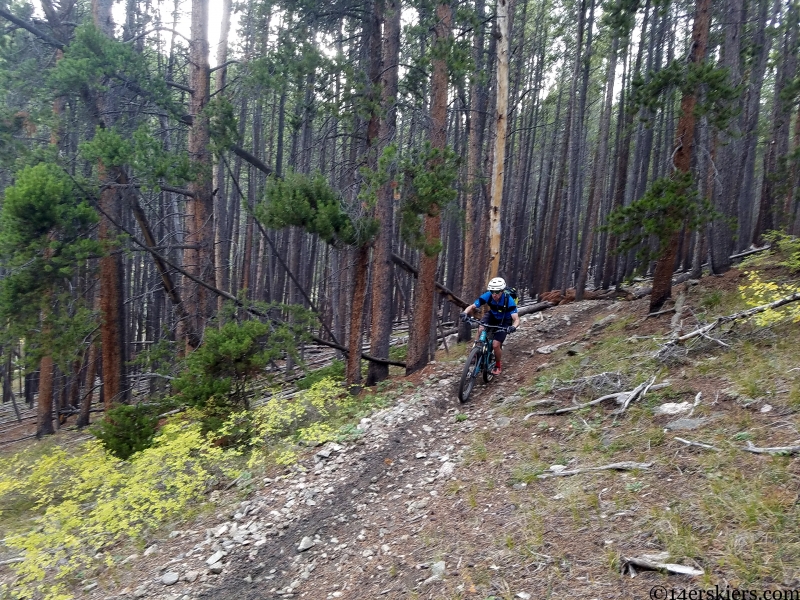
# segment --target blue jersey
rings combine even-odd
[[[511,315],[518,313],[516,302],[506,291],[502,294],[497,302],[492,298],[491,294],[488,290],[478,298],[473,304],[478,308],[484,305],[488,305],[491,318],[495,320],[500,325],[507,325],[511,323]]]

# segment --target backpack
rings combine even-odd
[[[506,287],[504,291],[504,313],[508,306],[509,302],[507,301],[509,296],[516,301],[518,297],[518,290],[514,287]]]

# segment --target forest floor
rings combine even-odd
[[[763,328],[745,323],[715,334],[720,342],[701,338],[692,349],[655,355],[674,331],[688,332],[714,316],[736,312],[728,302],[742,279],[735,269],[722,277],[709,277],[675,287],[676,311],[647,319],[648,301],[587,301],[564,304],[524,318],[522,327],[505,342],[503,375],[488,384],[478,383],[467,404],[459,404],[456,393],[467,346],[441,351],[435,362],[410,378],[395,376],[384,388],[393,395],[392,404],[360,422],[362,433],[356,441],[313,448],[294,468],[211,494],[215,509],[154,537],[148,546],[74,591],[77,597],[98,600],[112,598],[248,600],[274,598],[332,599],[391,599],[688,598],[687,590],[800,590],[800,464],[795,458],[744,451],[749,443],[761,448],[797,445],[800,395],[799,325]],[[664,387],[646,393],[622,412],[613,399],[563,414],[536,414],[634,388],[651,377]],[[631,564],[631,560],[673,565],[660,571]],[[616,464],[621,468],[580,471]],[[661,413],[668,402],[675,414]],[[685,568],[697,574],[669,573]]]

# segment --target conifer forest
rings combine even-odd
[[[373,385],[387,378],[391,366],[412,373],[427,365],[439,337],[494,276],[503,276],[527,302],[555,289],[582,297],[618,291],[639,276],[652,277],[651,311],[658,311],[669,297],[674,276],[726,272],[735,256],[766,244],[778,232],[800,235],[800,2],[794,0],[185,0],[0,0],[0,301],[3,401],[35,407],[37,436],[50,434],[68,417],[88,425],[91,411],[176,387],[199,404],[216,394],[223,354],[238,386],[256,371],[284,374],[303,367],[310,346],[328,348],[342,359],[348,384]]]

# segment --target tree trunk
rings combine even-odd
[[[94,387],[96,375],[97,355],[97,343],[91,343],[87,360],[87,367],[85,389],[80,408],[80,412],[77,424],[78,429],[88,426],[90,423],[90,414],[92,402],[94,394]]]
[[[681,114],[676,133],[676,149],[674,153],[674,169],[679,174],[688,173],[691,168],[691,159],[694,143],[696,90],[689,90],[683,94],[681,102]],[[677,252],[680,242],[681,230],[673,231],[666,247],[663,251],[656,264],[650,302],[650,312],[657,312],[671,295],[672,280]],[[711,0],[697,0],[689,61],[690,65],[702,63],[705,59],[710,27]]]
[[[99,204],[101,216],[98,231],[99,240],[103,243],[105,255],[100,259],[99,282],[99,303],[101,319],[101,353],[103,365],[104,396],[107,410],[115,402],[125,400],[126,392],[124,387],[125,373],[125,326],[123,280],[123,257],[116,243],[116,224],[121,224],[120,187],[109,186],[100,192]],[[95,100],[95,119],[102,128],[113,124],[117,110],[117,102],[111,91],[98,94]],[[114,36],[114,24],[111,12],[112,2],[108,0],[92,0],[92,13],[95,26],[109,38]],[[98,176],[101,183],[128,184],[127,176],[120,167],[107,168],[101,162],[98,166]]]
[[[738,177],[742,180],[736,183],[739,191],[738,206],[737,250],[743,250],[747,248],[752,239],[756,201],[755,195],[757,186],[755,169],[761,132],[760,121],[760,110],[762,102],[762,91],[772,43],[773,35],[767,33],[768,29],[776,25],[781,0],[774,0],[771,16],[769,9],[770,0],[758,0],[755,4],[758,10],[756,30],[750,45],[759,50],[752,61],[750,77],[746,90],[744,103],[742,152],[739,158]]]
[[[414,313],[409,332],[409,339],[406,363],[406,375],[410,374],[424,367],[429,362],[429,347],[438,260],[438,255],[429,256],[426,252],[421,252],[420,261],[420,273],[416,288]],[[449,3],[439,3],[437,7],[437,23],[434,30],[434,53],[436,57],[432,60],[433,70],[431,81],[431,122],[430,139],[432,148],[444,150],[446,143],[446,125],[448,78],[448,69],[446,60],[441,49],[445,48],[451,36],[452,18],[452,11]],[[440,206],[431,206],[424,219],[424,236],[426,247],[434,246],[441,236],[441,223]]]
[[[465,206],[464,255],[461,293],[461,297],[471,297],[479,288],[483,273],[481,267],[483,258],[480,254],[480,241],[482,229],[482,187],[479,182],[478,174],[482,134],[485,121],[485,109],[486,97],[485,84],[476,76],[470,84],[470,101],[466,122],[468,138],[467,147],[465,190]],[[477,33],[475,37],[473,57],[476,65],[476,70],[480,73],[483,63],[484,23],[477,25]],[[471,328],[467,322],[459,326],[458,340],[463,342],[471,338]],[[484,5],[483,0],[477,0],[475,10],[479,15],[483,15]]]
[[[737,172],[739,159],[742,149],[740,117],[732,119],[730,126],[718,132],[715,139],[716,155],[716,166],[720,175],[718,182],[711,188],[715,208],[722,217],[713,221],[710,227],[711,270],[715,273],[724,273],[730,266],[730,256],[732,252],[734,231],[730,224],[736,217],[739,177]],[[744,0],[730,0],[724,4],[724,40],[722,56],[722,65],[728,69],[728,78],[727,85],[735,86],[741,83],[741,36],[744,19]],[[741,105],[742,99],[737,101]]]
[[[370,339],[370,354],[375,357],[388,359],[392,319],[391,310],[393,286],[392,240],[393,236],[393,213],[394,195],[397,184],[397,180],[393,177],[379,189],[375,216],[380,222],[381,229],[375,242],[373,253],[372,296],[372,325]],[[401,18],[400,0],[386,0],[383,43],[383,72],[381,78],[381,85],[383,117],[380,122],[379,141],[382,149],[395,141],[397,113],[396,100],[398,91]],[[367,378],[367,385],[373,385],[388,378],[389,372],[387,365],[370,361]]]
[[[126,395],[124,387],[125,374],[124,353],[125,346],[124,325],[124,306],[122,253],[112,244],[117,235],[114,227],[106,215],[110,215],[119,223],[119,201],[117,189],[112,187],[102,191],[100,197],[101,217],[98,233],[100,240],[106,240],[105,254],[100,260],[100,297],[99,301],[101,318],[101,341],[105,406],[107,411],[115,402],[123,402]],[[100,181],[107,181],[105,170],[101,168]],[[113,169],[119,177],[124,175],[120,169]],[[124,178],[119,183],[126,182]]]
[[[753,238],[753,245],[761,245],[763,234],[771,230],[785,229],[788,223],[789,213],[783,214],[784,203],[779,200],[788,185],[789,173],[787,162],[789,151],[791,103],[784,99],[784,91],[797,71],[797,19],[791,16],[797,9],[790,9],[785,30],[777,68],[773,100],[771,133],[766,146],[759,211]]]
[[[357,385],[361,380],[361,360],[363,313],[366,295],[368,267],[369,261],[369,248],[365,244],[353,249],[354,261],[354,276],[351,289],[351,312],[347,362],[346,369],[346,377],[348,385]]]
[[[42,357],[40,364],[39,389],[37,407],[37,424],[36,437],[40,438],[45,435],[50,435],[55,433],[53,421],[53,408],[54,368],[52,356],[48,354]]]
[[[227,234],[230,215],[228,209],[227,196],[224,191],[225,186],[224,163],[220,160],[216,166],[212,186],[212,191],[216,190],[214,205],[214,246],[215,286],[222,290],[230,290],[230,240]],[[228,52],[228,40],[232,0],[222,0],[222,19],[219,43],[217,51],[217,70],[215,74],[215,93],[220,94],[224,93],[226,84],[227,70],[226,64]],[[217,311],[221,311],[224,300],[221,296],[217,298]]]
[[[489,232],[490,245],[486,279],[490,279],[497,276],[500,262],[501,227],[501,210],[504,185],[506,140],[508,119],[509,73],[509,14],[513,10],[511,6],[513,0],[497,0],[496,11],[496,34],[497,38],[496,49],[496,91],[494,156],[491,180],[491,201],[489,215]]]
[[[212,286],[215,282],[213,243],[212,163],[209,148],[209,120],[204,110],[210,99],[210,80],[208,32],[208,0],[192,0],[191,33],[189,47],[189,81],[192,90],[189,107],[192,123],[188,138],[188,154],[197,172],[189,185],[191,196],[186,199],[186,244],[191,247],[184,251],[184,264],[189,273]],[[213,313],[214,299],[205,287],[187,280],[185,287],[189,290],[184,299],[194,330],[202,336],[207,321]],[[194,348],[192,339],[185,337],[187,347]]]
[[[576,300],[583,299],[589,268],[599,208],[606,190],[606,181],[607,154],[616,67],[618,43],[618,37],[614,37],[606,74],[607,85],[605,103],[601,120],[589,194],[589,202],[582,237],[582,250],[580,271],[576,284]]]

